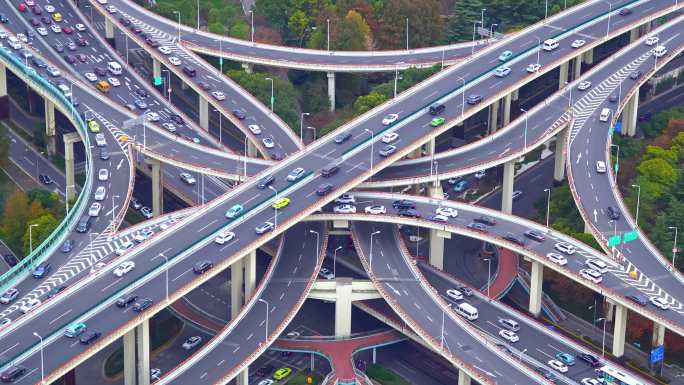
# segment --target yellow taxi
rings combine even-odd
[[[63,18],[61,14],[62,13],[56,12],[52,14],[52,19],[56,22],[60,22],[64,19]]]
[[[89,122],[88,120],[88,127],[91,133],[99,133],[100,131],[100,126],[98,122],[94,120],[90,120]]]
[[[287,206],[288,206],[291,201],[290,198],[284,197],[283,197],[276,200],[272,203],[272,207],[275,209],[281,209]]]
[[[279,369],[273,374],[273,378],[276,380],[280,380],[286,377],[291,374],[292,370],[292,369],[288,367],[284,367]]]

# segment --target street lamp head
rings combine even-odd
[[[678,228],[674,226],[669,226],[668,229],[675,230]]]
[[[39,338],[42,338],[40,335],[35,332],[33,332],[33,335]]]
[[[261,302],[266,303],[268,306],[268,301],[265,300],[261,298],[258,298],[258,301]]]
[[[337,251],[343,248],[343,246],[339,246],[334,250]]]
[[[317,231],[313,230],[310,229],[309,231],[310,233],[318,235],[319,233]]]
[[[381,233],[381,231],[379,230],[372,232],[371,235],[375,235]]]

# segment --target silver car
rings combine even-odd
[[[105,199],[106,193],[106,188],[103,186],[99,186],[96,190],[94,194],[94,200],[99,201],[101,201]]]

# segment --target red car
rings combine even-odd
[[[68,26],[64,26],[63,28],[62,26],[62,31],[66,34],[71,34],[75,31],[74,30],[72,27]]]
[[[28,6],[24,3],[20,3],[18,6],[18,10],[21,12],[25,12],[27,10]]]

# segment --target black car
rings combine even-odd
[[[49,175],[40,174],[39,177],[39,181],[44,184],[47,185],[54,183],[54,182]]]
[[[41,68],[47,68],[47,63],[46,63],[41,60],[37,58],[33,58],[32,61],[32,62],[36,67]]]
[[[100,67],[95,67],[93,71],[96,75],[101,76],[105,76],[107,75],[107,71],[106,68]]]
[[[398,211],[398,215],[405,217],[420,218],[422,214],[418,211],[414,209],[401,209]]]
[[[503,239],[507,240],[520,246],[524,246],[525,245],[525,241],[511,233],[507,233],[507,234],[503,236]]]
[[[628,299],[641,306],[646,306],[648,302],[648,298],[643,295],[637,294],[632,294],[627,296]]]
[[[64,58],[69,64],[74,64],[76,61],[77,60],[75,56],[73,55],[65,55]],[[62,46],[62,50],[63,52],[63,48]]]
[[[474,219],[475,222],[478,222],[484,224],[488,226],[493,226],[497,224],[497,222],[495,219],[485,215],[479,217]]]
[[[131,31],[136,34],[140,34],[142,31],[143,30],[139,27],[135,25],[131,25],[130,28]]]
[[[586,353],[579,353],[578,358],[584,361],[590,365],[592,367],[596,367],[601,365],[601,364],[598,358],[590,354]]]
[[[279,161],[283,159],[284,159],[284,157],[283,153],[279,151],[276,151],[272,153],[271,152],[270,156],[272,160]]]
[[[617,102],[618,98],[618,95],[615,93],[611,93],[609,97],[609,100],[612,104],[613,103]]]
[[[126,307],[133,303],[137,301],[138,297],[137,295],[131,294],[127,294],[117,299],[116,304],[117,307]]]
[[[171,116],[170,114],[170,119],[175,123],[179,125],[183,125],[185,123],[183,119],[180,115],[176,114],[172,114]]]
[[[334,139],[334,142],[338,144],[344,143],[345,141],[349,140],[352,136],[352,134],[348,132],[337,135]]]
[[[47,297],[50,298],[51,298],[57,295],[63,291],[69,286],[65,285],[62,285],[52,289],[48,294]]]
[[[200,88],[206,91],[210,90],[211,89],[210,85],[206,82],[202,81],[198,81],[197,83]]]
[[[149,46],[153,48],[156,48],[160,46],[160,43],[155,40],[150,40],[152,39],[148,40],[147,41]]]
[[[101,333],[97,331],[87,331],[81,336],[79,340],[81,344],[89,345],[87,344],[89,344],[101,336]]]
[[[73,250],[74,242],[72,239],[67,239],[63,244],[61,248],[61,252],[66,253],[70,252]]]
[[[137,302],[133,305],[132,310],[136,312],[141,312],[149,308],[153,303],[152,299],[146,298],[138,302]]]
[[[99,156],[101,160],[107,160],[111,157],[110,156],[109,152],[105,149],[104,148],[100,150],[100,154]]]
[[[202,274],[209,270],[209,269],[213,267],[213,264],[209,261],[208,260],[204,260],[196,263],[193,268],[193,271],[197,274]]]
[[[258,368],[255,372],[256,376],[263,377],[270,376],[273,372],[275,368],[271,365],[265,365],[265,366]]]
[[[1,374],[0,375],[0,381],[5,382],[13,382],[20,377],[25,373],[27,369],[24,367],[15,365],[11,367]]]
[[[192,67],[188,66],[184,66],[183,71],[184,73],[190,77],[195,77],[196,75],[196,70]]]
[[[31,25],[33,26],[37,26],[41,25],[40,20],[37,18],[32,18],[30,21]]]
[[[241,120],[243,120],[246,118],[246,114],[244,110],[242,109],[234,109],[232,112],[233,115],[237,118]]]
[[[329,183],[325,183],[320,185],[316,191],[316,194],[319,196],[323,196],[327,194],[333,190],[333,185]]]
[[[258,189],[264,189],[268,186],[273,183],[275,178],[274,177],[272,174],[269,174],[258,181],[257,186]]]
[[[612,220],[616,220],[620,219],[620,213],[616,208],[612,206],[608,206],[606,210],[608,217]]]
[[[397,149],[396,146],[392,145],[388,145],[383,147],[379,150],[379,154],[384,157],[387,157],[395,153]]]
[[[136,197],[132,197],[130,201],[130,204],[134,209],[139,210],[141,207],[142,209],[142,204]]]
[[[403,209],[413,209],[417,208],[415,202],[408,200],[403,199],[401,200],[397,200],[392,203],[393,208],[400,210]]]
[[[619,11],[619,15],[624,16],[626,16],[632,14],[632,10],[629,8],[623,8]]]
[[[44,25],[51,25],[52,21],[50,17],[48,16],[44,16],[40,18]]]
[[[633,72],[632,72],[629,77],[633,80],[636,80],[640,78],[642,74],[642,72],[641,70],[637,70]]]
[[[126,26],[130,26],[131,25],[131,21],[123,16],[119,18],[119,22],[120,21],[122,25]]]
[[[474,222],[473,222],[466,226],[469,228],[473,230],[482,232],[487,233],[488,231],[488,227],[482,223]]]
[[[0,22],[3,23],[8,23],[9,21],[9,19],[4,15],[0,14]]]
[[[46,276],[51,270],[51,266],[50,263],[45,262],[40,264],[34,269],[33,274],[32,274],[34,278],[42,278]]]
[[[148,92],[145,90],[141,88],[137,88],[139,89],[136,89],[135,93],[139,96],[144,98],[149,96]]]
[[[14,255],[10,254],[5,254],[4,257],[5,262],[11,267],[15,266],[18,262],[18,260]]]
[[[542,232],[535,230],[529,230],[524,233],[525,236],[538,242],[542,242],[545,240],[545,236]]]

